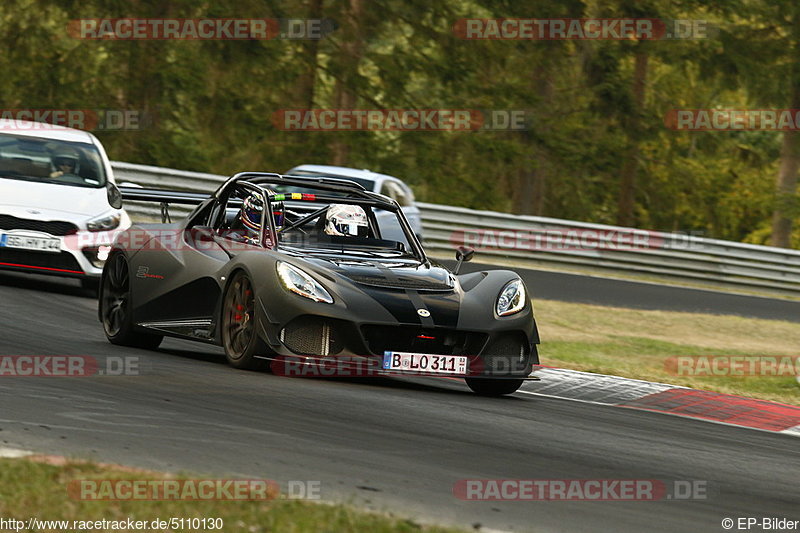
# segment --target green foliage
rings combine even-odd
[[[649,0],[645,1],[543,0],[534,6],[513,0],[221,0],[213,2],[142,0],[5,0],[0,10],[0,95],[4,108],[137,109],[153,118],[142,131],[98,132],[112,159],[225,174],[247,169],[284,171],[300,163],[329,163],[338,158],[347,165],[395,174],[411,183],[419,200],[605,223],[616,221],[622,170],[635,157],[635,225],[646,228],[697,232],[720,238],[766,243],[773,209],[787,199],[774,195],[781,145],[780,132],[686,132],[669,129],[664,118],[671,109],[791,107],[789,95],[798,46],[792,0]],[[274,113],[283,109],[333,108],[344,90],[355,96],[355,108],[526,110],[530,130],[522,132],[376,132],[283,132],[273,124]],[[285,39],[238,41],[138,41],[76,40],[67,33],[68,21],[84,17],[253,18],[328,18],[336,21],[337,30],[318,42]],[[719,30],[706,39],[650,41],[518,41],[464,40],[453,34],[454,21],[467,17],[637,17],[706,20]],[[648,55],[642,108],[635,102],[635,56]]]

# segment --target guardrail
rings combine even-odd
[[[424,203],[419,203],[423,223],[425,248],[434,256],[451,258],[455,247],[466,244],[478,250],[477,260],[483,263],[505,264],[609,273],[624,273],[653,278],[743,288],[749,288],[786,295],[800,296],[800,251],[711,239],[676,233],[667,233],[533,216],[524,216]],[[119,162],[111,162],[118,182],[130,182],[147,187],[211,193],[227,176],[185,171]],[[156,205],[131,201],[126,207],[134,219],[160,219],[160,208]],[[176,217],[185,214],[189,209],[174,205],[170,210]]]
[[[186,171],[160,167],[112,161],[112,166],[117,184],[128,182],[148,188],[212,193],[228,176],[205,173]],[[125,202],[125,208],[134,220],[160,221],[161,213],[160,206],[151,202]],[[191,212],[191,208],[184,206],[170,206],[170,212],[174,220]]]

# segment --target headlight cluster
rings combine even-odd
[[[516,279],[506,284],[498,297],[496,304],[496,312],[498,316],[506,316],[514,314],[521,311],[525,307],[527,299],[525,288],[521,279]]]
[[[100,217],[90,220],[87,224],[87,229],[90,231],[106,231],[115,229],[119,226],[121,218],[119,214],[113,214]]]
[[[315,280],[312,276],[299,268],[283,262],[277,262],[277,270],[279,278],[284,288],[299,295],[318,302],[322,302],[332,304],[334,299],[331,296],[320,283]]]

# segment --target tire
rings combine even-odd
[[[489,344],[482,355],[483,372],[476,375],[495,376],[497,378],[479,377],[466,377],[465,381],[471,390],[480,395],[487,396],[500,396],[514,393],[519,389],[532,369],[531,362],[535,360],[538,364],[538,354],[535,344],[529,354],[525,357],[527,351],[525,347],[527,340],[522,337],[521,333],[506,333],[495,337]]]
[[[240,271],[233,276],[225,292],[221,310],[221,331],[222,343],[228,363],[234,368],[251,370],[266,368],[266,364],[255,356],[268,352],[266,346],[257,333],[257,322],[255,296],[252,283],[246,273]]]
[[[156,349],[162,342],[164,336],[136,331],[132,318],[130,279],[128,263],[123,253],[116,253],[110,257],[105,266],[100,287],[99,303],[100,309],[100,316],[107,339],[113,344],[148,349]]]
[[[466,383],[472,391],[479,395],[495,397],[511,394],[517,391],[525,381],[522,379],[499,379],[477,378],[465,378]]]

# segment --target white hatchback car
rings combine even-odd
[[[3,119],[0,123],[0,269],[73,277],[78,278],[86,289],[96,287],[115,234],[131,226],[131,220],[122,208],[121,195],[115,184],[110,162],[101,144],[95,136],[85,131],[42,123]]]
[[[410,188],[402,181],[395,177],[370,171],[337,166],[304,164],[293,168],[286,173],[287,175],[308,176],[325,176],[348,179],[360,184],[367,190],[388,196],[398,202],[401,207],[413,230],[421,241],[422,237],[422,224],[419,209],[416,205],[414,195]],[[386,223],[395,221],[396,217],[390,213],[386,212]],[[387,238],[391,238],[391,232],[395,229],[389,228],[383,231]],[[379,224],[382,221],[379,214]]]

